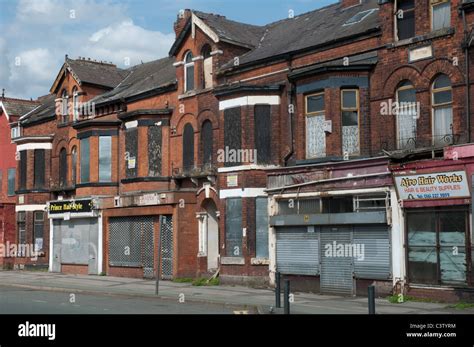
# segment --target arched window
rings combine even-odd
[[[193,56],[191,51],[188,51],[185,56],[185,63],[184,67],[185,79],[185,92],[189,91],[194,89],[194,65]]]
[[[63,187],[67,186],[67,173],[68,169],[67,160],[67,152],[65,148],[60,149],[59,162],[59,172],[60,186]]]
[[[213,79],[212,81],[213,73],[213,60],[211,54],[211,49],[210,45],[206,44],[202,49],[201,55],[203,56],[203,74],[202,78],[203,84],[203,88],[207,89],[208,88],[212,88],[213,84]]]
[[[72,149],[71,154],[72,176],[71,174],[73,184],[76,184],[77,180],[77,148],[75,145]]]
[[[203,157],[202,158],[202,164],[206,166],[212,165],[213,159],[213,136],[212,125],[211,121],[207,120],[203,122],[201,132],[201,143],[202,149],[201,147]]]
[[[78,91],[77,87],[74,87],[73,90],[73,121],[77,121],[79,118],[79,113],[78,106],[79,98]]]
[[[67,123],[68,121],[68,94],[66,90],[63,90],[61,98],[62,98],[62,105],[61,109],[62,123]]]
[[[193,127],[189,122],[184,126],[183,137],[183,170],[186,172],[192,170],[194,167],[194,131]]]
[[[415,148],[416,144],[416,136],[418,113],[418,109],[416,99],[416,91],[413,85],[410,81],[403,81],[396,90],[397,107],[398,106],[396,117],[397,127],[397,149],[404,149]]]
[[[447,75],[442,74],[437,77],[433,83],[432,88],[432,96],[433,144],[437,146],[442,146],[453,143],[453,131],[452,127],[453,121],[453,106],[451,81]]]

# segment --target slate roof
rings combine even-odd
[[[3,105],[7,112],[8,116],[21,116],[29,112],[41,104],[37,101],[34,101],[21,99],[9,98],[1,98],[0,96],[0,101]]]
[[[167,57],[161,59],[137,65],[127,70],[127,75],[115,89],[100,95],[91,100],[90,102],[94,102],[98,105],[119,100],[123,98],[125,99],[158,89],[159,88],[171,85],[176,83],[176,69],[173,65],[175,59],[171,57]]]
[[[339,40],[366,33],[377,31],[380,27],[378,17],[378,11],[375,11],[360,22],[350,25],[344,25],[348,20],[358,13],[364,11],[372,9],[378,9],[378,0],[368,0],[359,5],[343,9],[340,3],[336,3],[295,17],[283,20],[267,25],[258,45],[256,48],[241,56],[239,66],[250,64],[284,55],[292,52],[303,51],[310,48],[324,45]],[[223,66],[222,70],[233,68],[235,63],[232,61]]]
[[[55,104],[56,94],[51,94],[47,96],[40,98],[41,104],[29,113],[24,115],[23,114],[24,118],[20,120],[22,126],[27,126],[44,120],[51,119],[55,118],[55,110],[56,106]]]
[[[218,36],[221,40],[245,46],[256,47],[258,44],[265,30],[265,28],[261,26],[252,25],[238,22],[228,19],[224,16],[196,11],[192,11],[195,15],[206,23]]]
[[[71,59],[67,58],[65,63],[79,79],[81,83],[86,83],[113,88],[119,84],[127,74],[126,70],[121,69],[112,64],[81,59]]]
[[[345,59],[337,59],[320,63],[310,65],[293,70],[289,75],[290,78],[296,78],[301,76],[305,76],[309,74],[319,72],[324,70],[339,69],[347,70],[362,69],[375,65],[378,61],[378,56],[377,51],[367,52],[368,53],[359,54],[347,57],[348,59],[349,65],[345,65]]]

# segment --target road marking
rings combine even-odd
[[[37,300],[32,300],[33,302],[42,303],[47,303],[47,301]]]
[[[234,311],[233,310],[234,314],[238,315],[245,314],[243,315],[248,315],[248,311]]]

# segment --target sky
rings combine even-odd
[[[288,17],[291,10],[295,16],[333,3],[338,0],[0,0],[0,90],[5,87],[5,96],[30,99],[47,94],[63,63],[66,53],[71,58],[88,57],[113,63],[122,68],[165,57],[175,39],[173,24],[180,10],[188,8],[223,15],[232,20],[258,25],[263,25]]]

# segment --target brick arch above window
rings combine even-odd
[[[201,131],[202,127],[202,124],[207,120],[211,121],[214,130],[218,128],[219,126],[219,121],[218,117],[215,113],[208,109],[209,110],[204,110],[200,112],[197,118],[198,127],[198,131]]]
[[[55,143],[53,145],[53,157],[59,157],[61,149],[70,147],[69,146],[68,144],[68,140],[64,138],[60,139]]]
[[[197,125],[196,116],[191,113],[187,113],[183,115],[178,115],[178,117],[171,120],[171,127],[175,127],[176,129],[176,134],[178,135],[182,135],[184,130],[184,126],[188,123],[192,123],[191,124],[195,130],[199,127]]]
[[[399,86],[403,81],[407,80],[411,81],[415,88],[416,89],[420,89],[429,87],[429,81],[423,79],[421,72],[418,68],[412,65],[404,65],[394,70],[388,77],[385,81],[383,89],[383,98],[391,98],[395,95],[397,90]]]
[[[452,85],[465,83],[464,77],[462,72],[459,66],[454,66],[452,60],[445,58],[441,58],[429,63],[423,70],[422,74],[424,78],[428,81],[427,87],[431,86],[434,80],[441,74],[447,75],[451,81]]]

